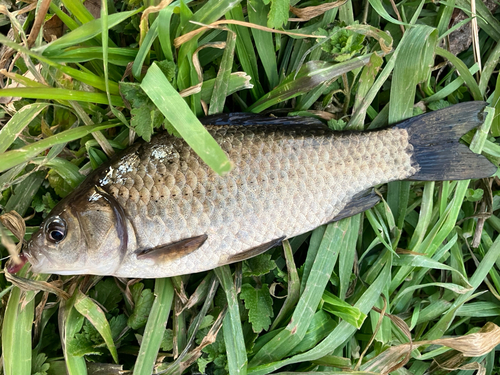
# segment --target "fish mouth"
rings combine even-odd
[[[14,274],[20,271],[24,266],[27,262],[27,258],[25,256],[22,252],[18,255],[20,259],[20,263],[18,264],[14,263],[11,259],[7,265],[7,271],[12,274]]]
[[[49,256],[41,251],[40,250],[36,250],[34,245],[32,241],[29,241],[28,245],[26,250],[21,253],[25,260],[31,264],[34,273],[48,273],[45,271],[49,268],[51,268],[50,265],[52,262]]]

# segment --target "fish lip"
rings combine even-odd
[[[23,254],[32,267],[33,272],[38,273],[46,273],[45,270],[48,267],[47,262],[49,265],[53,264],[52,259],[45,253],[38,249],[33,251],[35,247],[33,241],[28,242],[27,250],[22,252]]]

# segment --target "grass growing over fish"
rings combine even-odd
[[[216,172],[227,173],[232,165],[196,119],[206,114],[241,111],[285,113],[321,118],[335,130],[365,130],[381,128],[417,114],[464,101],[486,100],[489,104],[487,120],[477,132],[464,136],[464,141],[498,165],[500,158],[500,121],[494,110],[500,110],[500,80],[498,74],[500,27],[499,16],[480,2],[473,7],[476,17],[472,17],[470,0],[443,2],[341,1],[334,3],[274,0],[208,1],[89,2],[41,0],[34,4],[7,2],[0,4],[0,75],[0,188],[2,257],[15,250],[16,236],[29,238],[53,206],[77,186],[87,174],[140,136],[146,140],[162,127],[181,135]],[[131,280],[106,277],[32,275],[26,266],[17,275],[0,274],[3,374],[173,374],[185,373],[232,374],[302,373],[359,374],[500,374],[500,363],[495,348],[500,342],[500,233],[498,177],[477,181],[443,182],[395,182],[377,188],[385,199],[367,212],[318,228],[256,258],[200,274],[156,280]],[[460,50],[455,31],[466,26],[473,43]],[[465,10],[463,21],[455,23],[457,8]]]

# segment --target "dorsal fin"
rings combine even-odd
[[[311,126],[313,125],[327,128],[321,121],[311,117],[297,116],[280,117],[268,116],[259,114],[238,112],[240,113],[233,113],[213,115],[204,117],[200,119],[201,123],[205,125],[228,126],[245,126],[268,125],[296,125]]]
[[[137,258],[142,259],[152,259],[158,262],[163,262],[169,260],[177,259],[191,253],[202,246],[209,236],[204,234],[201,235],[185,239],[168,244],[155,247],[150,249],[142,250],[137,254]]]

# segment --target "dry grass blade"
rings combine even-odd
[[[176,276],[172,278],[172,282],[174,286],[174,290],[177,296],[182,304],[186,304],[187,303],[189,298],[188,297],[185,290],[185,285],[183,280],[181,276]]]
[[[169,5],[172,1],[173,0],[162,0],[161,3],[156,6],[151,6],[146,9],[143,13],[141,17],[140,25],[141,35],[145,35],[147,32],[149,28],[148,23],[148,16],[153,13],[156,13],[160,11]]]
[[[210,330],[205,337],[201,341],[200,345],[187,354],[186,359],[180,363],[180,373],[182,373],[198,359],[202,354],[202,350],[207,346],[215,342],[219,331],[222,326],[223,321],[227,311],[227,306],[220,313],[217,319],[214,323]]]
[[[464,364],[468,359],[460,353],[455,351],[450,351],[439,356],[435,358],[426,373],[428,374],[441,373],[446,373],[458,370],[477,370],[476,375],[485,375],[485,367],[481,363],[477,362],[472,362]]]
[[[246,27],[253,28],[264,31],[298,37],[313,38],[326,38],[323,36],[313,35],[272,29],[264,26],[247,22],[235,20],[220,20],[207,25],[192,21],[190,22],[202,26],[198,29],[192,31],[176,38],[174,41],[174,46],[177,48],[183,44],[189,41],[199,34],[209,29],[214,28],[219,25],[226,24],[232,24]]]
[[[479,38],[479,30],[476,11],[476,0],[470,0],[471,10],[471,14],[472,18],[471,23],[472,40],[474,56],[475,60],[478,64],[479,68],[479,74],[482,69],[480,49]]]
[[[488,322],[484,325],[479,332],[454,338],[448,338],[417,342],[416,341],[415,346],[427,345],[428,344],[433,344],[446,346],[461,352],[465,357],[478,357],[488,353],[500,344],[500,327],[491,322]]]
[[[354,370],[358,370],[360,367],[364,357],[370,347],[375,339],[377,332],[379,331],[383,321],[383,318],[387,309],[387,300],[383,294],[381,294],[381,297],[383,301],[384,305],[382,309],[379,309],[375,307],[372,308],[380,314],[377,324],[375,328],[368,344],[360,356],[357,363]]]
[[[179,93],[180,96],[184,98],[198,93],[202,91],[201,90],[202,84],[200,83],[185,89],[180,92]]]
[[[182,309],[179,313],[181,313],[187,309],[191,309],[198,304],[206,300],[208,293],[213,281],[211,274],[208,274],[199,284],[196,289],[191,295],[189,299]]]
[[[410,354],[412,349],[424,345],[442,345],[458,351],[462,357],[480,357],[492,351],[496,346],[500,344],[500,327],[488,321],[485,326],[478,332],[458,337],[421,341],[395,346],[390,348],[379,355],[362,366],[362,369],[368,371],[376,371],[382,374],[387,374],[394,370],[395,367],[405,362],[405,358]],[[448,363],[447,366],[459,368]]]
[[[50,282],[32,280],[17,276],[12,274],[8,272],[5,272],[5,277],[8,281],[22,290],[27,291],[36,291],[34,292],[42,291],[54,294],[61,298],[65,300],[69,299],[70,295],[60,288],[60,282]]]
[[[295,22],[305,22],[323,14],[327,11],[334,8],[339,7],[348,1],[346,0],[341,0],[331,3],[327,3],[315,6],[311,6],[303,8],[297,8],[290,5],[290,11],[295,14],[299,18],[289,18],[288,21]]]
[[[23,241],[26,231],[26,226],[24,221],[22,217],[15,211],[11,211],[0,216],[0,222],[19,239]]]
[[[410,360],[411,356],[411,352],[413,349],[413,342],[411,333],[410,329],[404,320],[395,315],[386,313],[384,311],[383,315],[389,318],[401,331],[405,335],[409,341],[409,348],[407,352],[405,357],[398,363],[394,364],[394,366],[388,370],[388,374],[404,366]],[[375,307],[373,307],[374,310],[382,314],[381,310]]]
[[[40,6],[38,9],[34,23],[27,41],[29,49],[32,45],[33,45],[38,35],[45,20],[46,15],[51,3],[51,0],[42,0]]]
[[[11,211],[0,216],[0,221],[15,237],[19,239],[17,246],[13,242],[8,236],[3,233],[3,229],[2,227],[1,244],[7,248],[11,257],[11,261],[17,265],[19,265],[23,263],[19,256],[19,253],[24,243],[24,238],[26,231],[26,225],[22,217],[15,211]]]
[[[196,86],[196,87],[200,86],[200,90],[203,82],[203,72],[199,59],[199,51],[206,48],[211,47],[211,48],[224,49],[226,46],[226,42],[211,42],[213,43],[208,43],[201,46],[196,49],[193,54],[192,58],[193,64],[197,73],[199,82]],[[186,89],[187,90],[190,88]]]

